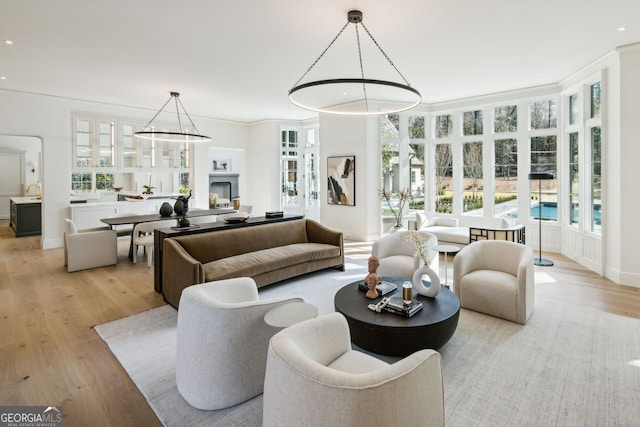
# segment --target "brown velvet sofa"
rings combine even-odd
[[[259,287],[307,273],[331,267],[344,269],[343,233],[333,231],[312,220],[306,219],[289,221],[167,238],[163,240],[162,289],[165,301],[177,308],[183,289],[192,285],[217,280],[238,277],[252,277]]]

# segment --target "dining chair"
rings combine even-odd
[[[147,259],[147,266],[152,268],[153,262],[154,236],[154,230],[160,228],[168,228],[177,224],[175,218],[170,220],[163,220],[139,223],[134,226],[132,239],[133,251],[133,263],[137,263],[138,246],[143,246]]]

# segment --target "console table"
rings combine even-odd
[[[281,222],[302,219],[302,215],[285,214],[283,217],[267,218],[265,216],[257,217],[250,217],[246,222],[233,223],[219,222],[207,224],[202,224],[197,227],[186,229],[180,229],[178,230],[170,228],[156,229],[154,232],[154,288],[156,292],[162,293],[163,240],[166,238],[192,234],[207,233],[236,228],[256,226],[271,223]]]

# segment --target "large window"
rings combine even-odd
[[[481,142],[471,142],[463,144],[463,173],[464,181],[463,204],[463,213],[470,214],[476,216],[483,216],[483,196],[482,192],[483,188],[483,151]]]
[[[572,125],[576,124],[578,120],[579,111],[580,107],[579,102],[579,97],[577,93],[575,93],[569,97],[569,124]]]
[[[453,195],[453,160],[451,146],[450,144],[438,144],[435,148],[435,164],[436,172],[435,176],[436,182],[435,211],[439,213],[452,213]]]
[[[506,217],[517,218],[518,214],[518,207],[517,202],[518,191],[517,184],[518,180],[517,165],[517,139],[514,138],[510,139],[500,139],[495,141],[494,146],[494,198],[493,217]]]
[[[71,190],[80,192],[85,191],[92,191],[92,173],[88,172],[86,173],[72,173],[71,180]]]
[[[590,118],[600,118],[601,98],[601,83],[597,82],[590,86]]]
[[[283,208],[294,208],[299,206],[298,187],[298,130],[281,130],[281,204]]]
[[[601,127],[593,127],[590,132],[591,138],[591,207],[592,209],[590,230],[597,233],[601,233],[601,201],[602,197],[601,193],[602,189],[601,184]]]
[[[96,190],[112,190],[114,186],[114,173],[102,173],[98,172],[100,173],[96,173]]]
[[[553,174],[555,179],[538,181],[534,180],[530,181],[530,194],[532,202],[530,215],[534,220],[540,217],[544,220],[557,220],[558,201],[557,198],[557,178],[556,173],[557,151],[557,140],[556,136],[538,136],[531,138],[531,172],[547,172]],[[542,186],[541,192],[539,185]]]
[[[569,223],[574,226],[578,224],[579,220],[580,193],[579,176],[579,140],[577,132],[574,132],[569,135],[569,191],[570,213]]]

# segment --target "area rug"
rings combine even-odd
[[[622,317],[570,305],[537,300],[534,313],[527,325],[520,325],[463,309],[455,335],[440,351],[443,358],[446,426],[636,426],[638,422],[640,394],[640,320]],[[260,426],[262,422],[262,395],[228,409],[217,411],[201,411],[188,405],[176,390],[175,376],[176,310],[168,305],[94,327],[145,397],[162,423],[167,426]],[[321,314],[333,311],[333,296],[340,287],[367,274],[364,260],[348,260],[346,272],[327,270],[287,281],[261,290],[261,299],[287,295],[300,296],[318,307]]]

